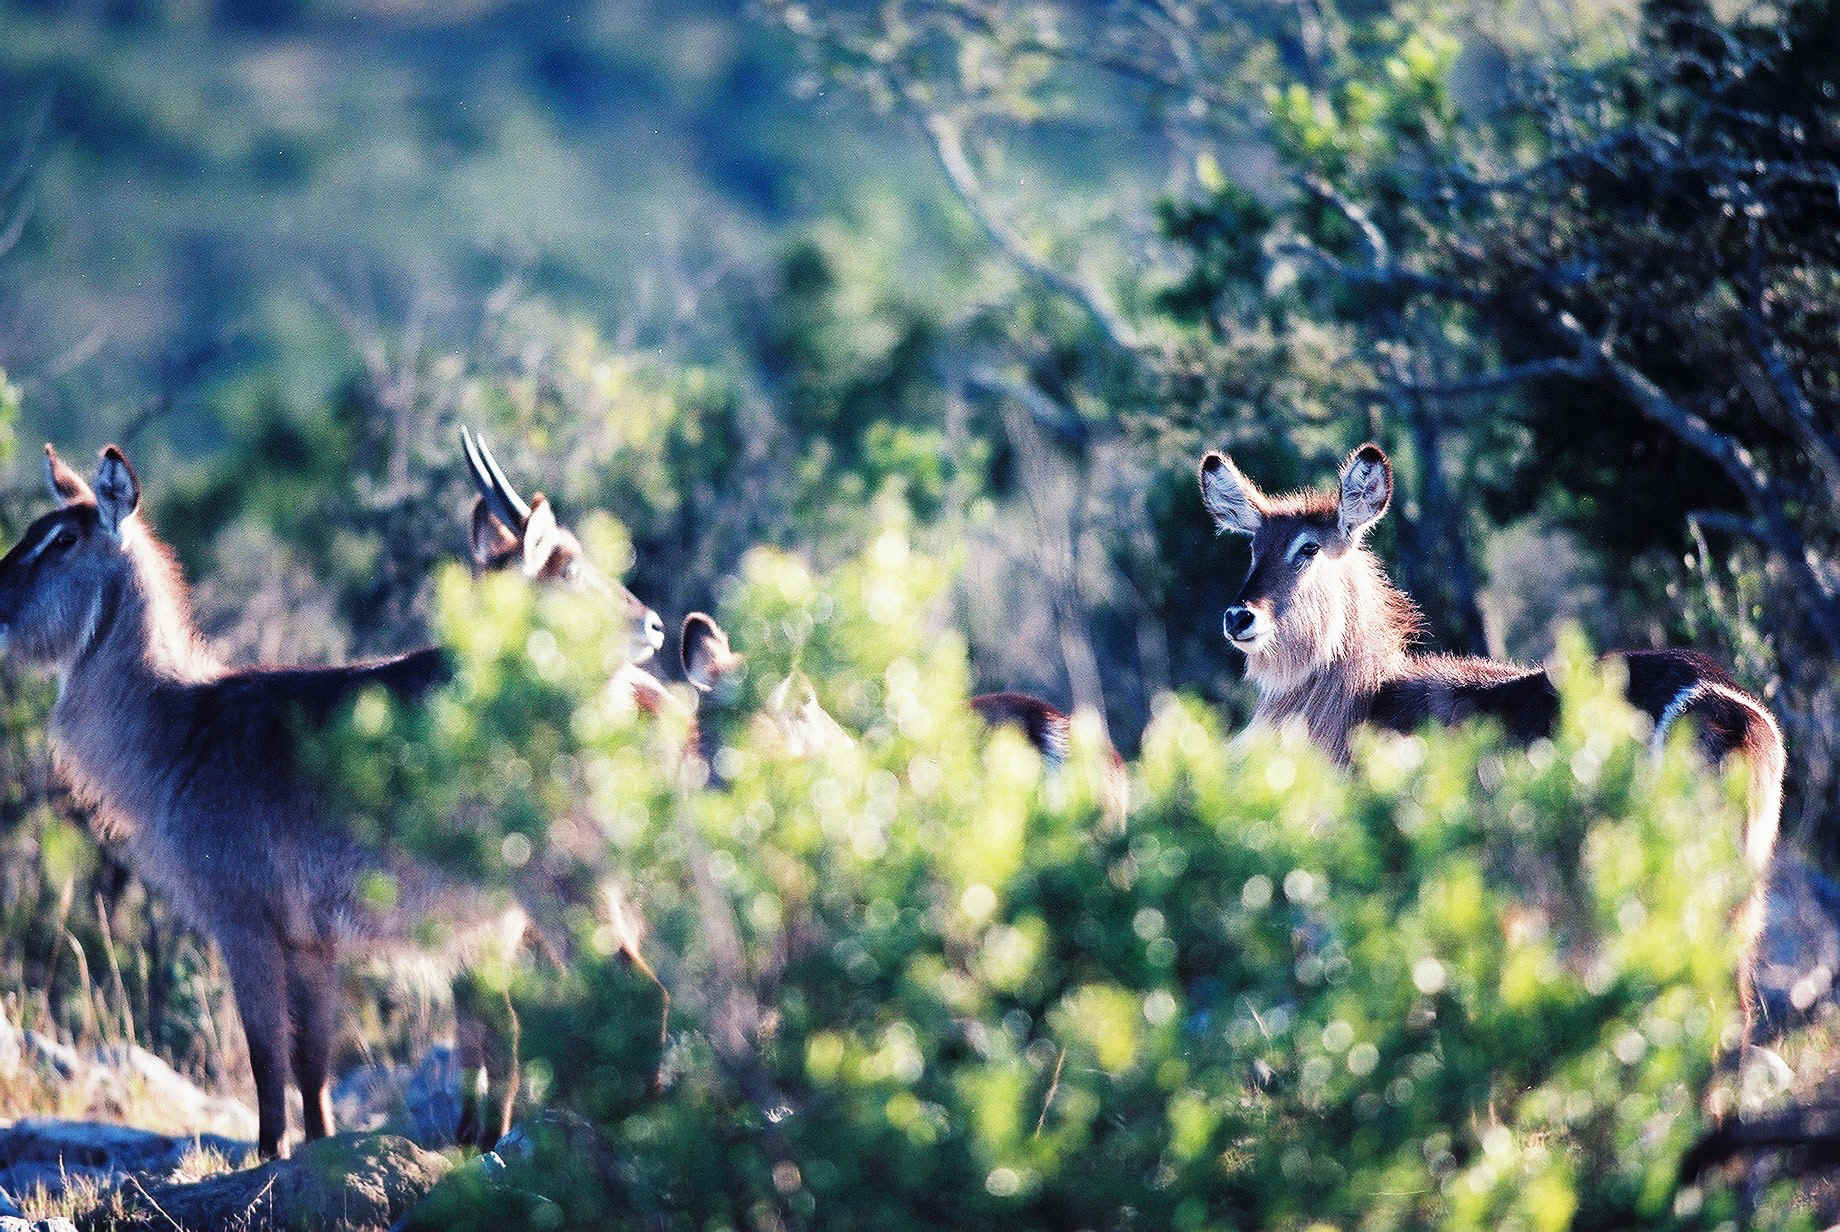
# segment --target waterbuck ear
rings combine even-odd
[[[51,495],[67,504],[94,499],[90,487],[80,475],[65,464],[57,454],[52,444],[48,442],[44,445],[45,459],[45,479]]]
[[[101,527],[111,535],[118,535],[123,522],[137,510],[141,498],[138,481],[125,455],[118,446],[110,444],[102,452],[93,485]]]
[[[740,663],[742,657],[732,652],[726,634],[712,618],[702,612],[692,612],[683,621],[680,639],[680,659],[685,679],[700,692],[707,693],[714,690],[721,677]]]
[[[1393,490],[1392,468],[1385,454],[1378,445],[1370,442],[1355,449],[1341,470],[1338,506],[1338,525],[1343,537],[1352,542],[1384,514],[1389,506]]]
[[[1265,500],[1258,488],[1242,475],[1227,456],[1210,451],[1200,462],[1199,478],[1203,504],[1213,518],[1220,531],[1252,535],[1256,533],[1263,521]]]
[[[519,544],[515,534],[491,512],[484,497],[475,497],[471,515],[469,544],[471,559],[476,572],[484,573],[504,568],[516,558],[519,552]]]
[[[523,550],[523,570],[527,577],[535,578],[541,575],[560,541],[560,529],[551,506],[543,495],[537,494],[531,504],[531,511],[522,530]]]

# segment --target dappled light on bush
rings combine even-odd
[[[857,738],[817,754],[792,757],[764,725],[732,721],[717,789],[682,773],[679,731],[622,708],[607,682],[620,639],[593,606],[508,583],[443,581],[442,612],[459,673],[437,705],[381,723],[361,704],[339,738],[356,812],[417,847],[532,894],[535,868],[614,886],[552,912],[573,935],[566,971],[516,979],[528,1064],[550,1099],[590,1117],[619,1165],[590,1184],[540,1151],[511,1171],[517,1184],[554,1197],[571,1227],[652,1221],[849,1226],[1063,1225],[1531,1228],[1716,1223],[1727,1195],[1675,1192],[1678,1159],[1703,1127],[1717,1056],[1736,1037],[1733,911],[1749,887],[1734,843],[1741,811],[1677,746],[1652,759],[1631,714],[1579,645],[1564,658],[1565,714],[1554,739],[1521,752],[1476,729],[1360,739],[1352,774],[1333,769],[1295,732],[1264,733],[1229,744],[1214,715],[1188,699],[1165,699],[1144,738],[1137,806],[1123,834],[1100,826],[1097,734],[1081,729],[1069,768],[1045,778],[1040,758],[1013,732],[986,733],[967,711],[964,647],[934,615],[949,570],[916,550],[894,517],[857,560],[822,578],[793,556],[757,549],[720,616],[750,657],[738,716],[750,716],[793,673]],[[488,1226],[495,1202],[460,1185],[437,1196],[450,1226]]]

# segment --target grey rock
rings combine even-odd
[[[76,1225],[67,1217],[55,1217],[40,1221],[33,1225],[33,1232],[77,1232]]]
[[[415,1067],[381,1064],[365,1066],[344,1075],[333,1088],[334,1113],[339,1125],[365,1131],[386,1130],[400,1133],[424,1148],[452,1145],[460,1108],[460,1069],[453,1049],[442,1044],[429,1049]]]
[[[189,1184],[157,1185],[127,1198],[129,1216],[119,1227],[137,1232],[168,1229],[175,1223],[186,1228],[247,1227],[310,1228],[333,1232],[382,1232],[420,1201],[452,1166],[448,1158],[423,1149],[395,1134],[343,1134],[302,1145],[291,1158]]]
[[[1813,867],[1797,853],[1784,851],[1773,861],[1766,893],[1765,920],[1759,941],[1755,981],[1766,1032],[1778,1030],[1834,1004],[1840,966],[1840,887]]]
[[[239,1101],[210,1094],[176,1071],[158,1056],[139,1046],[112,1045],[96,1049],[88,1056],[91,1087],[90,1108],[105,1115],[112,1109],[157,1109],[162,1122],[159,1127],[189,1133],[208,1131],[237,1139],[254,1139],[258,1127],[255,1112]]]
[[[27,1219],[15,1214],[0,1215],[0,1232],[34,1232],[33,1226]]]
[[[130,1173],[158,1179],[171,1174],[198,1147],[210,1148],[236,1164],[253,1155],[253,1143],[209,1134],[194,1136],[167,1135],[122,1126],[32,1117],[0,1131],[0,1191],[21,1195],[39,1190],[54,1195],[61,1193],[72,1180],[80,1178],[111,1189]]]

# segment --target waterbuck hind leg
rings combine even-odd
[[[286,1092],[291,1051],[286,969],[280,940],[262,922],[252,926],[247,918],[218,930],[219,943],[230,973],[235,999],[246,1037],[257,1095],[258,1123],[258,1152],[264,1159],[286,1156]]]
[[[330,1058],[338,1022],[340,989],[337,977],[336,948],[329,942],[289,948],[286,955],[287,994],[292,1025],[292,1051],[293,1073],[303,1101],[304,1136],[309,1141],[334,1133],[330,1088]]]
[[[505,989],[496,987],[471,972],[463,972],[453,981],[457,1046],[462,1073],[461,1110],[455,1138],[460,1145],[490,1150],[510,1129],[521,1078],[518,1060],[518,1019]]]

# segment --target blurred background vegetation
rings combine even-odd
[[[437,567],[464,549],[460,422],[482,429],[521,486],[547,491],[569,522],[606,509],[631,541],[605,561],[671,623],[696,607],[729,613],[739,648],[805,667],[847,727],[874,730],[885,696],[849,683],[895,652],[825,648],[804,625],[762,615],[760,560],[829,580],[896,521],[942,584],[910,613],[918,640],[956,630],[960,689],[1021,688],[1089,709],[1133,758],[1170,690],[1186,690],[1237,729],[1252,701],[1216,631],[1245,549],[1213,536],[1193,494],[1195,457],[1224,446],[1267,487],[1321,483],[1352,444],[1377,438],[1399,466],[1400,495],[1377,543],[1443,648],[1541,659],[1566,619],[1601,646],[1695,645],[1719,658],[1783,720],[1791,752],[1786,833],[1831,866],[1839,796],[1840,506],[1840,63],[1830,3],[1294,0],[1051,2],[431,4],[410,0],[10,0],[0,5],[0,409],[19,445],[123,443],[138,464],[156,525],[181,553],[207,630],[232,661],[328,661],[420,645],[437,634]],[[227,1010],[211,957],[84,839],[45,762],[45,682],[6,674],[0,774],[10,1012],[78,1037],[101,1029],[72,947],[106,969],[101,915],[142,948],[120,983],[146,1041],[193,1072],[236,1080],[235,1033],[198,1028]],[[32,448],[13,448],[0,506],[9,538],[42,503]]]

